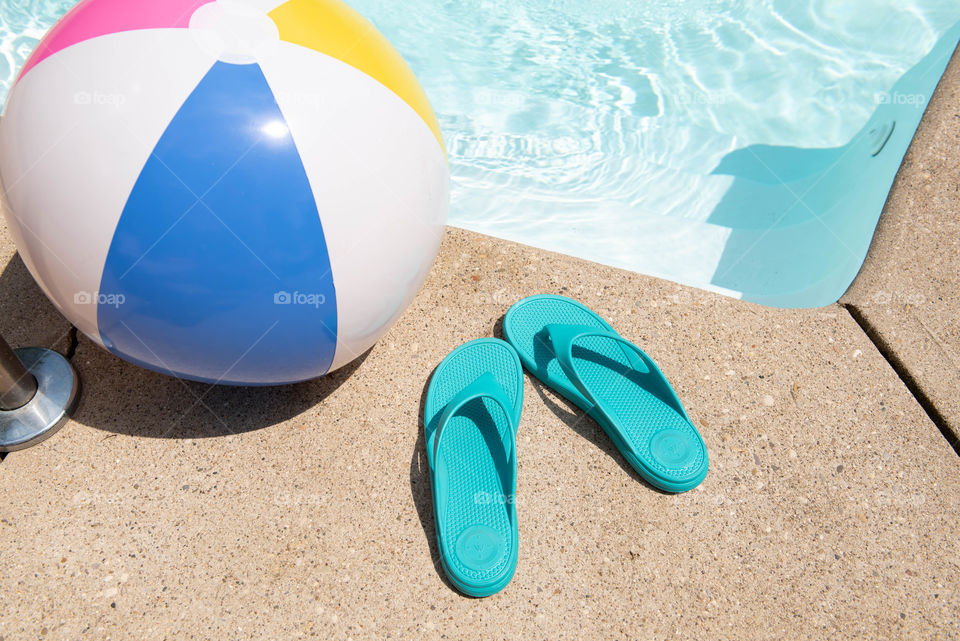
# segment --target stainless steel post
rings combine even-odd
[[[80,382],[74,369],[68,360],[57,352],[47,349],[30,347],[13,350],[4,339],[0,336],[0,452],[8,452],[27,448],[51,436],[65,423],[78,398]]]
[[[0,337],[0,410],[13,410],[21,408],[33,398],[37,390],[37,381],[25,368],[13,350],[1,335]]]

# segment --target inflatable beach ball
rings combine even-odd
[[[86,335],[116,355],[151,369],[195,380],[244,385],[282,384],[318,377],[359,357],[392,325],[419,290],[440,248],[449,199],[449,170],[437,121],[419,84],[398,54],[371,24],[338,0],[85,0],[64,17],[38,46],[9,94],[0,126],[0,165],[6,220],[26,266],[57,308]]]

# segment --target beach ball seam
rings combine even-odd
[[[340,0],[281,0],[265,14],[273,21],[279,31],[281,40],[302,46],[339,60],[372,77],[396,94],[417,112],[434,134],[442,150],[446,151],[439,124],[426,96],[409,67],[371,23]],[[203,7],[216,4],[216,0],[169,0],[153,3],[148,14],[126,10],[126,0],[83,0],[64,17],[39,44],[18,75],[15,84],[37,64],[83,41],[123,31],[166,28],[189,29],[192,15]],[[348,46],[337,46],[339,36],[359,31],[363,34]],[[339,25],[347,28],[335,31]]]

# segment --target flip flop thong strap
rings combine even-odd
[[[487,372],[481,376],[453,397],[442,412],[434,435],[433,452],[434,465],[436,465],[445,428],[449,421],[463,406],[472,401],[481,398],[489,398],[501,407],[508,422],[509,431],[506,435],[500,434],[508,464],[515,456],[515,445],[516,427],[514,420],[515,408],[503,387],[499,384],[491,373]],[[504,479],[506,488],[512,490],[516,484],[512,474],[509,478]],[[512,518],[514,518],[514,507],[511,500],[506,500]],[[508,469],[513,469],[513,465],[509,465]]]
[[[660,385],[664,384],[663,376],[656,364],[637,346],[616,333],[601,328],[580,325],[550,324],[544,328],[551,342],[554,354],[561,368],[574,386],[594,407],[605,415],[608,419],[612,418],[611,411],[586,385],[578,372],[573,360],[573,347],[575,342],[586,337],[599,337],[615,341],[627,349],[624,354],[632,368],[655,378]]]

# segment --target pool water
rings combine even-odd
[[[451,225],[783,308],[818,306],[836,301],[853,280],[864,259],[889,188],[928,101],[960,37],[960,4],[954,0],[701,0],[688,2],[595,0],[349,0],[384,32],[414,68],[437,111],[449,150],[453,180]],[[0,13],[0,92],[4,92],[43,33],[74,1],[4,1]]]

